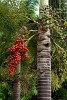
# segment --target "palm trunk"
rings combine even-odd
[[[38,37],[37,46],[37,63],[38,77],[38,85],[37,86],[38,90],[38,94],[37,99],[40,100],[51,100],[51,65],[50,50],[50,31],[48,28],[46,32],[41,29],[43,28],[39,27]],[[42,0],[41,1],[42,3],[40,4],[44,5],[42,4],[48,4],[44,2],[46,1],[44,0],[43,1],[43,3]]]
[[[13,100],[20,100],[20,75],[16,76],[18,77],[13,81]],[[18,66],[18,72],[20,72],[20,63]]]
[[[20,80],[18,78],[14,80],[13,85],[13,100],[20,100]]]

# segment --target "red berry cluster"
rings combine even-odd
[[[24,40],[24,35],[22,35],[19,39],[15,41],[14,45],[10,48],[8,49],[10,53],[10,55],[8,59],[7,65],[9,66],[8,71],[9,75],[13,75],[14,71],[17,69],[19,62],[20,64],[21,59],[23,59],[27,57],[28,57],[27,52],[30,50],[27,49],[27,45],[24,43],[23,38]]]

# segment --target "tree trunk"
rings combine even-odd
[[[38,77],[38,83],[37,87],[38,89],[38,93],[37,100],[51,100],[51,64],[50,49],[50,31],[48,28],[47,31],[42,30],[42,29],[43,28],[39,27],[38,35],[37,46],[37,63]],[[48,1],[46,0],[41,0],[41,2],[42,6],[48,3]]]
[[[13,82],[13,100],[20,100],[20,75],[17,75],[17,77]],[[20,63],[18,66],[18,74],[20,71]]]
[[[13,100],[20,100],[20,80],[18,78],[14,80],[13,85]]]

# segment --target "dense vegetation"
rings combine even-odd
[[[66,100],[67,96],[67,75],[67,31],[67,23],[65,18],[64,20],[62,16],[63,10],[51,8],[52,7],[45,9],[44,8],[41,10],[42,14],[42,18],[39,19],[37,15],[35,13],[36,7],[38,3],[38,0],[22,0],[19,2],[16,1],[18,0],[6,0],[2,1],[0,0],[0,100],[12,100],[12,90],[13,82],[16,77],[16,73],[13,77],[9,77],[8,74],[8,69],[7,62],[9,55],[8,48],[12,46],[16,40],[17,39],[24,34],[25,35],[25,39],[24,41],[28,44],[29,54],[27,54],[31,57],[29,59],[25,59],[21,61],[21,69],[20,73],[21,77],[21,100],[34,100],[36,97],[37,93],[36,84],[37,79],[36,56],[36,45],[37,35],[36,33],[38,29],[37,23],[36,22],[41,20],[43,22],[43,26],[44,26],[46,30],[49,26],[51,33],[51,50],[52,68],[52,74],[51,72],[52,80],[52,96],[53,100]],[[46,11],[47,13],[47,9],[48,9],[50,13],[48,17],[46,13]],[[49,19],[49,23],[48,21]],[[34,30],[36,31],[33,31]]]

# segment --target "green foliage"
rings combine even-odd
[[[52,79],[51,83],[52,85],[52,90],[53,92],[57,90],[57,89],[61,87],[60,82],[60,80],[57,74],[56,74],[52,71],[51,75]]]
[[[0,99],[9,100],[11,100],[12,96],[12,92],[11,88],[13,80],[16,78],[16,75],[12,77],[9,77],[8,74],[7,61],[9,55],[8,48],[12,46],[15,40],[23,34],[25,35],[25,41],[24,39],[25,43],[30,37],[28,46],[31,52],[30,54],[29,52],[30,58],[30,60],[24,59],[24,61],[21,61],[21,71],[23,72],[20,72],[21,76],[21,99],[22,97],[25,99],[22,100],[25,100],[26,97],[27,99],[27,100],[31,98],[33,96],[31,95],[36,95],[37,92],[36,87],[36,65],[34,64],[35,60],[34,57],[35,59],[35,52],[36,48],[35,43],[36,43],[36,39],[32,38],[34,39],[30,40],[32,35],[28,35],[29,30],[25,30],[21,27],[24,25],[24,27],[27,23],[29,19],[33,18],[37,19],[35,18],[37,17],[34,11],[36,8],[37,3],[38,5],[38,1],[34,0],[35,1],[31,0],[23,0],[19,1],[15,0],[2,0],[4,1],[0,1],[0,82],[2,82],[0,92]],[[30,27],[31,29],[31,25],[27,25],[28,29]],[[5,86],[2,85],[6,84],[5,85]],[[33,47],[33,51],[32,49]],[[34,81],[34,85],[33,83]]]
[[[66,100],[67,98],[67,80],[66,80],[62,83],[62,87],[53,93],[52,96],[54,99],[55,100]]]
[[[26,23],[30,18],[31,14],[34,15],[34,19],[35,18],[35,14],[34,9],[35,11],[35,6],[36,6],[38,2],[26,0],[26,1],[24,0],[23,2],[22,0],[18,2],[16,1],[18,0],[3,0],[5,1],[0,1],[0,48],[1,46],[0,51],[0,56],[1,54],[0,59],[0,64],[2,65],[4,60],[5,61],[7,60],[8,52],[7,50],[10,46],[11,48],[11,46],[18,37],[22,35],[20,34],[23,34],[22,29],[22,25],[25,24],[26,24]],[[33,12],[28,12],[28,10],[33,10]],[[31,5],[31,9],[30,7]]]
[[[60,1],[56,0],[49,0],[49,5],[53,8],[59,8],[59,5]]]
[[[11,88],[11,84],[9,84],[5,82],[1,82],[0,85],[0,99],[4,100],[2,99],[7,100],[5,99],[10,100],[11,100],[11,95],[12,93]]]
[[[28,14],[27,12],[27,17],[32,18],[36,18],[35,10],[38,9],[35,7],[37,7],[39,0],[25,0],[24,2],[25,10],[27,10]],[[21,0],[21,10],[23,6],[23,0]],[[35,6],[34,7],[34,5],[35,5]]]

